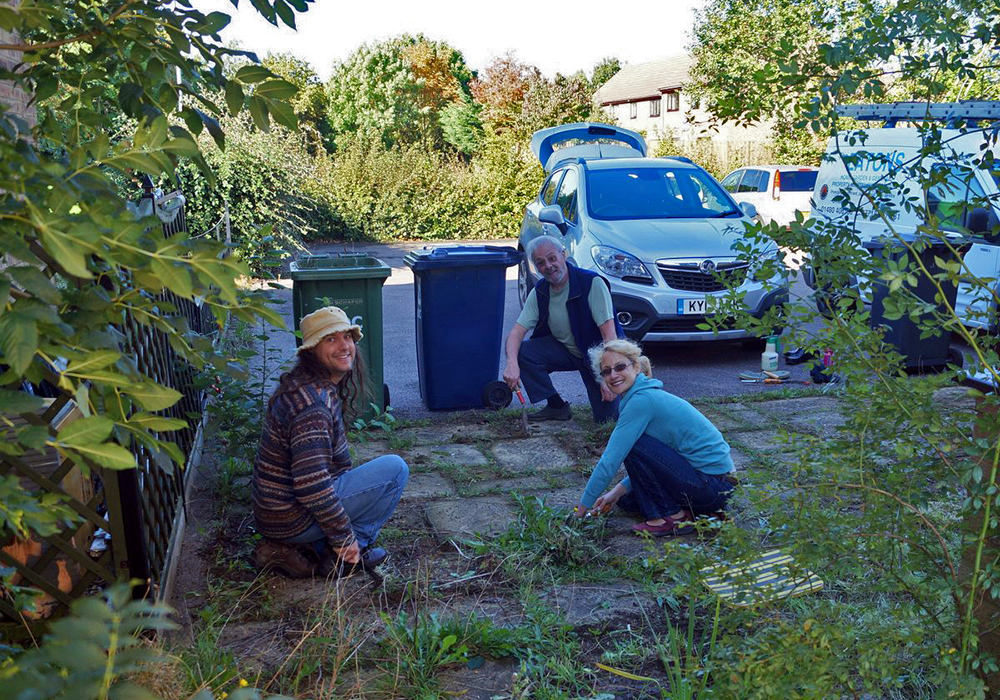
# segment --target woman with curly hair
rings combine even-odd
[[[607,445],[588,482],[577,510],[578,515],[608,511],[617,503],[626,510],[639,513],[646,520],[632,527],[637,534],[646,533],[654,537],[687,534],[693,531],[693,518],[698,515],[720,515],[736,482],[729,446],[717,428],[688,402],[663,390],[662,382],[652,378],[651,365],[637,344],[629,340],[614,339],[589,351],[593,372],[616,396],[620,396],[620,416]],[[600,497],[623,462],[628,476]]]
[[[387,551],[373,545],[380,530],[395,509],[409,476],[406,463],[397,455],[384,455],[352,469],[342,410],[356,401],[364,406],[365,372],[356,343],[362,339],[361,327],[351,323],[343,310],[331,305],[301,318],[302,341],[294,368],[282,376],[270,400],[252,477],[252,504],[258,532],[264,537],[253,554],[259,568],[274,568],[294,578],[347,572],[361,566],[370,570],[386,559]]]

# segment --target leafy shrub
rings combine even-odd
[[[293,249],[309,238],[325,237],[340,224],[331,204],[331,189],[325,179],[330,173],[329,156],[323,151],[311,153],[302,134],[277,127],[266,133],[253,129],[249,117],[244,115],[221,120],[227,136],[225,150],[221,150],[205,135],[199,139],[204,155],[216,178],[213,184],[191,163],[182,164],[177,173],[180,186],[188,200],[187,215],[190,229],[195,232],[207,230],[221,217],[225,201],[229,204],[235,253],[249,263],[253,272],[259,274],[265,269],[267,257]]]

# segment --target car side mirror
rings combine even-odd
[[[997,227],[1000,223],[996,214],[992,208],[975,208],[969,213],[967,222],[969,231],[974,235],[983,237],[988,242],[995,245],[998,241]]]
[[[739,205],[740,208],[747,217],[751,219],[755,219],[758,215],[758,211],[755,205],[749,202],[740,202]]]
[[[538,216],[540,223],[545,224],[546,223],[554,225],[561,233],[565,233],[567,229],[567,224],[563,215],[562,209],[557,205],[548,205],[541,209]]]

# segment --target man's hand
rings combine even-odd
[[[619,484],[601,496],[597,498],[594,504],[593,512],[606,513],[610,511],[626,491],[620,484]]]
[[[587,514],[588,510],[586,507],[579,503],[575,511],[575,515],[579,518],[583,518]]]
[[[347,546],[339,548],[333,548],[340,560],[352,564],[357,564],[361,558],[360,548],[356,540]]]
[[[600,389],[602,400],[606,402],[614,401],[615,396],[606,383],[600,380]]]
[[[507,337],[505,344],[506,366],[503,373],[503,379],[512,391],[516,391],[520,378],[520,371],[518,363],[518,355],[521,344],[528,330],[516,322]]]
[[[511,390],[512,391],[516,391],[520,380],[520,374],[519,367],[516,361],[512,363],[508,361],[508,363],[503,372],[503,379]]]

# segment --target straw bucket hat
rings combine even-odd
[[[351,324],[346,314],[341,308],[334,306],[328,306],[308,314],[301,319],[300,326],[303,341],[299,349],[306,349],[314,347],[325,337],[334,333],[350,330],[355,341],[360,341],[363,336],[360,325]]]

